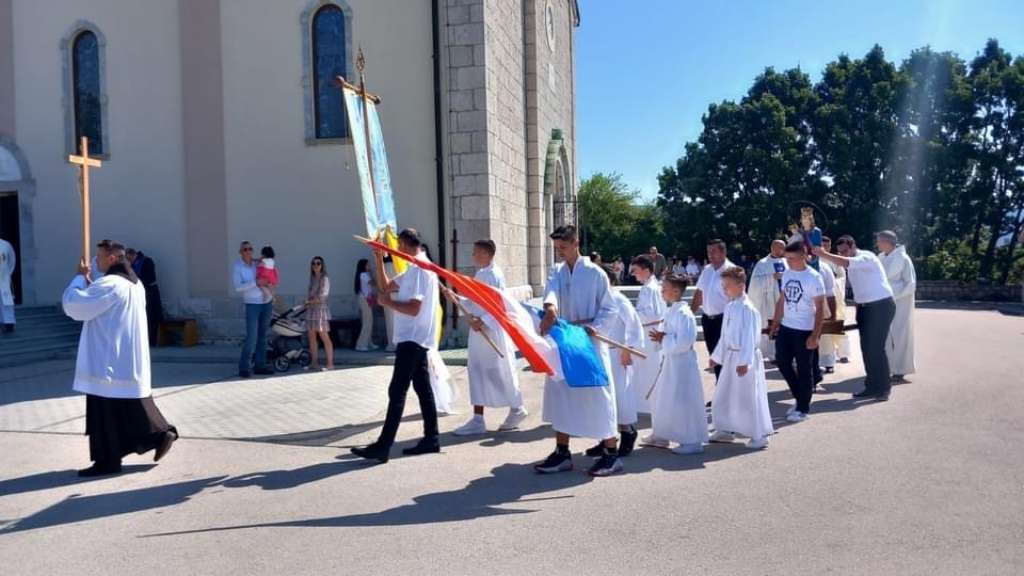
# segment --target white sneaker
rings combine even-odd
[[[529,413],[524,407],[520,407],[517,409],[511,409],[505,420],[499,427],[499,431],[506,431],[518,429],[520,424],[525,420]]]
[[[753,438],[748,441],[746,445],[747,449],[757,450],[764,449],[768,447],[769,443],[769,438],[766,436],[759,438]]]
[[[786,416],[788,416],[792,414],[796,411],[796,406],[794,405],[789,408],[786,413]]]
[[[652,434],[644,436],[641,440],[641,445],[659,448],[667,449],[669,446],[669,442],[666,440],[657,437]]]
[[[715,443],[730,443],[735,440],[735,436],[731,433],[717,430],[710,435],[709,441]]]
[[[795,410],[785,418],[787,421],[793,423],[802,422],[810,417],[806,414],[796,410]]]
[[[482,417],[479,418],[475,416],[461,426],[453,431],[453,434],[457,436],[467,436],[483,434],[487,432],[485,421]]]
[[[702,444],[682,444],[672,449],[672,452],[682,455],[691,455],[705,452]]]

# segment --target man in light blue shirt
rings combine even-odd
[[[245,305],[246,333],[239,362],[239,377],[249,378],[252,372],[265,375],[273,374],[273,370],[266,366],[267,332],[272,318],[272,299],[261,288],[260,282],[256,278],[256,264],[253,259],[253,246],[247,241],[243,241],[239,249],[240,259],[234,264],[233,277],[233,285],[236,293],[240,294]]]

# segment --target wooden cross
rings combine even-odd
[[[90,235],[90,211],[89,188],[89,171],[90,167],[98,168],[102,166],[102,162],[89,156],[87,136],[82,136],[80,143],[81,156],[69,155],[68,162],[79,166],[79,188],[82,205],[82,258],[85,265],[90,265],[90,248],[91,244]]]

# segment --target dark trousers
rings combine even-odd
[[[865,367],[866,376],[864,385],[866,390],[878,394],[887,394],[891,388],[889,366],[886,350],[886,343],[895,313],[895,304],[893,298],[887,298],[883,300],[857,306],[856,318],[860,333],[860,345]]]
[[[438,424],[436,407],[430,380],[427,356],[427,349],[409,341],[398,343],[393,374],[388,391],[389,400],[385,422],[377,443],[387,448],[393,444],[404,410],[407,393],[411,382],[412,386],[418,397],[424,426],[424,438],[434,438],[438,437]]]
[[[716,316],[702,316],[701,323],[705,341],[709,355],[713,353],[720,339],[723,323],[724,315],[721,314]],[[714,369],[716,379],[716,384],[721,370],[721,365],[716,365]]]
[[[816,359],[815,351],[807,349],[806,342],[812,331],[795,330],[782,325],[776,338],[776,361],[780,372],[783,376],[796,402],[796,409],[805,414],[809,413],[814,384],[814,370],[813,365]]]
[[[266,367],[267,332],[271,322],[273,311],[272,301],[264,304],[245,304],[246,318],[246,335],[242,348],[239,364],[239,372],[249,372],[253,363],[258,370]]]

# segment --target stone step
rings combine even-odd
[[[0,368],[21,366],[60,357],[74,357],[77,342],[67,342],[59,341],[55,342],[31,343],[27,344],[21,343],[16,344],[5,342],[0,349]]]

